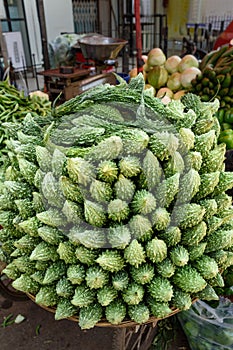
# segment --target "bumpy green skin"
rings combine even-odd
[[[131,205],[132,209],[135,214],[141,214],[146,215],[152,212],[156,207],[156,200],[152,193],[148,191],[144,190],[142,190],[136,192],[132,200]]]
[[[106,215],[104,209],[100,204],[87,200],[85,200],[84,205],[84,213],[85,219],[90,225],[98,227],[102,227],[105,225],[106,221]]]
[[[167,247],[166,243],[162,240],[157,238],[154,238],[146,244],[146,256],[154,263],[158,263],[164,260],[167,256]]]
[[[75,290],[75,294],[74,294],[72,299],[71,302],[73,305],[83,308],[81,307],[85,307],[91,304],[95,301],[95,297],[96,293],[94,289],[91,289],[87,286],[83,284],[84,285],[77,286]]]
[[[164,180],[159,184],[157,189],[156,190],[156,198],[159,206],[167,208],[171,203],[174,199],[179,190],[179,183],[180,175],[181,174],[177,173],[172,176]]]
[[[180,184],[179,191],[177,199],[179,203],[185,203],[191,201],[191,200],[199,190],[200,185],[201,181],[199,173],[195,170],[194,169],[190,169],[189,171],[180,178]]]
[[[50,205],[57,207],[62,207],[64,202],[64,198],[61,191],[59,187],[59,183],[58,182],[52,173],[53,172],[48,172],[44,177],[42,184],[42,192],[44,196],[47,200]]]
[[[56,293],[56,289],[55,286],[51,285],[53,286],[47,285],[49,286],[43,286],[41,287],[36,295],[35,300],[36,303],[47,306],[52,306],[56,305],[58,301],[58,297]]]
[[[67,199],[75,202],[82,203],[83,201],[83,196],[81,191],[79,187],[68,178],[64,176],[61,176],[59,179],[59,185],[63,194]]]
[[[216,293],[213,287],[209,285],[207,285],[203,290],[197,293],[197,297],[201,299],[201,300],[205,300],[209,301],[214,300],[219,300],[219,296]]]
[[[176,226],[170,226],[166,231],[159,233],[159,238],[160,238],[166,242],[167,247],[171,247],[177,245],[181,240],[181,230]]]
[[[145,260],[146,255],[142,245],[135,239],[129,244],[129,246],[125,248],[124,253],[124,259],[125,259],[127,263],[136,267],[140,266]]]
[[[19,157],[18,156],[18,160],[20,172],[21,174],[28,183],[32,185],[34,184],[34,177],[36,172],[38,168],[36,165],[31,162],[30,162],[23,158]]]
[[[204,199],[199,201],[199,204],[204,207],[205,211],[204,219],[208,219],[210,218],[217,213],[218,209],[218,205],[216,200],[214,199]]]
[[[202,161],[203,160],[202,156],[200,152],[192,151],[190,151],[184,158],[187,168],[192,168],[198,171],[201,169]]]
[[[174,306],[180,310],[187,310],[191,307],[192,303],[192,298],[191,298],[189,293],[184,292],[178,289],[175,289],[174,292],[172,299],[172,304],[173,302]]]
[[[92,165],[87,161],[79,157],[75,157],[77,158],[69,158],[67,161],[67,170],[70,177],[72,181],[81,185],[85,186],[92,181],[92,180],[95,176],[94,169]]]
[[[159,263],[156,264],[156,269],[157,271],[162,277],[169,278],[174,275],[175,270],[175,266],[172,261],[168,258],[165,259]]]
[[[196,245],[206,236],[207,230],[207,226],[205,222],[206,221],[203,221],[201,222],[195,226],[189,229],[184,230],[182,233],[182,239],[181,243],[185,245],[191,246]]]
[[[158,208],[151,214],[153,228],[158,231],[160,231],[167,230],[165,229],[169,226],[170,220],[170,215],[168,211],[164,208]]]
[[[160,133],[156,133],[151,136],[149,143],[149,147],[156,156],[157,157],[162,161],[168,159],[178,148],[179,142],[178,138],[174,135],[167,132],[164,132]]]
[[[19,256],[18,258],[14,259],[13,263],[20,272],[25,273],[30,275],[31,274],[35,271],[35,262],[30,260],[28,256],[26,255],[24,256]]]
[[[41,286],[28,275],[26,274],[22,274],[21,276],[16,279],[12,282],[12,286],[16,289],[23,292],[27,293],[31,293],[33,294],[37,293],[40,287]],[[5,272],[7,273],[7,269]]]
[[[66,266],[64,262],[62,261],[58,261],[49,266],[45,272],[45,275],[43,280],[43,284],[49,284],[54,282],[58,280],[63,276],[65,275],[66,270]]]
[[[118,173],[118,169],[115,162],[113,161],[109,161],[103,160],[105,161],[100,162],[99,166],[97,169],[97,177],[101,180],[108,183],[111,183],[117,179]]]
[[[82,265],[78,264],[76,264],[72,265],[72,264],[68,266],[67,271],[67,278],[71,283],[75,285],[79,285],[84,281],[86,272],[85,273],[85,269]]]
[[[61,227],[65,226],[66,222],[66,218],[65,217],[60,210],[55,209],[52,207],[47,210],[39,213],[36,215],[40,222],[47,225],[54,227]]]
[[[217,263],[215,260],[207,255],[203,255],[203,256],[196,260],[194,264],[193,264],[195,267],[203,277],[203,278],[208,280],[209,279],[216,277],[219,271]]]
[[[205,213],[205,209],[200,206],[200,205],[193,203],[188,203],[177,207],[173,213],[174,222],[181,228],[184,229],[192,227],[196,225],[201,222]]]
[[[104,270],[112,272],[116,272],[122,270],[124,266],[124,260],[120,252],[113,250],[105,250],[96,260],[96,261]]]
[[[19,229],[24,231],[25,233],[35,237],[38,237],[38,230],[42,225],[40,221],[39,221],[37,217],[33,216],[30,218],[29,218],[26,220],[19,222],[18,227]]]
[[[119,162],[119,167],[120,171],[125,177],[130,178],[136,176],[140,173],[141,169],[141,167],[140,160],[136,157],[131,155],[127,155],[129,156],[124,157],[123,156]]]
[[[173,295],[173,288],[169,280],[165,278],[161,277],[155,277],[148,286],[147,289],[150,295],[158,302],[166,302],[170,301]]]
[[[142,324],[148,321],[150,315],[150,311],[148,307],[143,303],[139,303],[138,305],[133,305],[129,306],[128,311],[130,318],[136,322],[140,324]]]
[[[155,272],[154,271],[154,266],[151,264],[146,263],[141,265],[137,268],[132,266],[130,270],[131,275],[134,281],[139,284],[145,284],[150,283],[150,282],[154,276]]]
[[[177,246],[171,249],[170,252],[170,258],[174,265],[179,266],[183,266],[187,264],[189,260],[189,255],[188,251],[185,247],[181,245],[177,245]]]
[[[63,277],[57,282],[56,287],[56,292],[58,296],[65,298],[71,298],[74,293],[74,287],[70,281],[65,277]]]
[[[61,298],[63,299],[59,300],[56,307],[55,316],[54,315],[55,320],[58,320],[65,319],[72,316],[76,314],[77,310],[77,308],[73,305],[71,303],[69,299]]]
[[[110,200],[108,207],[108,215],[109,219],[114,220],[112,221],[117,222],[119,223],[123,221],[128,218],[130,210],[128,205],[127,202],[120,199],[115,199],[111,201]]]
[[[119,156],[123,149],[123,140],[118,136],[112,136],[102,141],[97,145],[92,148],[88,153],[86,157],[87,159],[100,160],[98,161],[105,160],[113,160],[117,158]]]
[[[83,222],[84,215],[83,214],[83,208],[78,204],[69,200],[66,200],[64,203],[62,210],[62,212],[65,216],[67,221],[77,225]]]
[[[31,217],[34,216],[35,212],[33,205],[33,203],[28,199],[18,199],[20,200],[15,200],[15,203],[19,212],[19,213],[22,218],[22,219],[26,219]]]
[[[218,145],[212,150],[208,153],[208,155],[203,161],[201,169],[201,173],[208,173],[212,172],[221,171],[223,162],[225,158],[226,146],[226,144],[221,144],[219,145]]]
[[[198,245],[190,246],[187,247],[189,253],[189,257],[190,261],[193,261],[199,258],[200,257],[201,257],[205,250],[207,243],[205,242],[200,242]]]
[[[115,182],[114,189],[116,198],[120,199],[127,202],[131,201],[131,200],[133,197],[135,190],[136,186],[135,185],[131,180],[123,176],[125,175],[120,174],[117,181]]]
[[[227,190],[232,188],[233,184],[233,174],[230,172],[220,172],[219,179],[219,181],[213,193],[214,195],[218,195],[222,193],[223,192],[227,191]]]
[[[107,306],[108,305],[116,298],[117,298],[118,294],[117,290],[112,287],[108,286],[104,286],[104,287],[99,290],[98,289],[97,295],[97,299],[99,303],[103,306]]]
[[[188,128],[180,128],[179,132],[180,140],[179,149],[180,147],[183,152],[182,153],[188,150],[190,150],[194,148],[195,136],[195,134]]]
[[[107,307],[106,306],[105,313],[106,319],[111,323],[116,325],[122,322],[124,319],[126,315],[126,307],[123,301],[119,299],[112,301]]]
[[[159,183],[161,179],[162,173],[162,168],[156,156],[149,150],[148,150],[143,161],[143,171],[147,180],[148,189],[151,190],[156,187]]]
[[[219,171],[215,171],[217,172],[213,172],[205,174],[201,174],[200,177],[200,183],[199,192],[196,194],[195,199],[197,200],[205,198],[210,194],[213,193],[214,189],[215,189],[219,182],[219,178],[220,174]]]
[[[94,249],[91,250],[81,245],[80,245],[76,248],[75,253],[75,254],[77,258],[80,262],[89,266],[95,264],[95,260],[98,256],[98,250],[94,250]]]
[[[95,201],[100,203],[103,202],[108,202],[112,197],[112,189],[110,184],[106,183],[103,182],[96,179],[94,179],[91,184],[90,187],[90,193],[92,197]]]
[[[207,237],[207,241],[206,252],[216,251],[219,250],[229,248],[232,246],[233,235],[233,231],[232,229],[230,230],[218,230],[213,233]]]
[[[158,302],[154,299],[153,298],[149,300],[149,306],[152,314],[157,318],[163,318],[169,315],[172,311],[169,306],[168,303],[162,302]]]
[[[72,242],[66,241],[68,242],[63,242],[59,243],[57,250],[57,252],[59,255],[60,259],[64,261],[67,264],[73,264],[77,262],[77,259],[75,253],[75,247],[70,243]]]
[[[30,259],[32,260],[45,261],[50,261],[48,260],[56,261],[58,258],[59,260],[59,255],[58,255],[56,246],[49,245],[49,244],[43,241],[39,243],[32,252],[30,256]]]
[[[101,319],[102,315],[102,309],[100,305],[98,304],[94,304],[89,306],[81,308],[80,312],[79,313],[79,325],[82,330],[85,329],[89,329],[93,327]]]
[[[97,289],[101,288],[108,283],[109,276],[107,272],[102,269],[101,267],[96,266],[92,266],[87,269],[85,279],[87,286],[92,289]]]
[[[185,168],[184,158],[183,155],[176,151],[172,157],[168,160],[164,168],[164,172],[166,176],[167,177],[171,176],[177,173],[178,173],[182,174]]]
[[[196,269],[188,265],[187,265],[180,268],[178,270],[177,268],[173,277],[173,281],[177,287],[181,289],[183,291],[189,293],[194,293],[198,292],[202,290],[206,287],[207,283],[206,282]]]
[[[215,132],[214,130],[210,130],[209,132],[199,135],[196,135],[195,140],[195,150],[201,153],[202,156],[204,157],[208,156],[209,151],[213,148],[215,139]]]
[[[64,235],[58,230],[57,229],[50,226],[45,226],[45,225],[43,226],[38,228],[38,235],[46,242],[53,245],[57,245],[64,240]]]
[[[139,241],[146,241],[150,239],[152,237],[153,233],[152,224],[148,218],[142,215],[137,214],[132,217],[129,222],[129,228],[133,238],[137,239]]]
[[[116,226],[110,227],[107,235],[108,241],[110,245],[110,247],[119,249],[123,249],[129,244],[131,239],[131,235],[130,231],[128,227],[123,225],[120,225]]]
[[[122,297],[126,304],[131,305],[136,305],[140,303],[143,299],[144,293],[144,289],[141,285],[134,282],[132,282],[132,283],[128,285],[127,289],[122,292]]]
[[[22,277],[23,278],[19,281],[22,281],[24,285],[24,277],[21,276],[25,276],[27,275],[22,275],[18,268],[17,268],[13,262],[11,262],[3,269],[3,273],[5,273],[10,279],[15,280]],[[14,280],[13,282],[15,282]],[[19,285],[20,287],[20,284]]]
[[[125,289],[126,288],[127,288],[129,281],[129,277],[127,272],[123,270],[124,271],[120,271],[112,275],[112,284],[115,289],[120,291]]]

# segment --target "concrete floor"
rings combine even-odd
[[[25,301],[18,301],[14,302],[0,295],[0,349],[3,350],[66,350],[123,350],[122,343],[119,339],[123,339],[116,329],[97,327],[83,332],[79,327],[77,323],[69,320],[65,320],[55,321],[53,313],[42,308],[29,299]],[[171,343],[168,350],[190,350],[186,337],[178,325],[178,333],[176,330],[176,337]],[[5,319],[11,315],[11,320],[14,320],[18,314],[23,315],[25,319],[19,324],[13,323],[5,327],[3,323]],[[148,348],[140,347],[134,347],[135,350],[147,350]],[[131,350],[130,345],[126,350]],[[155,348],[150,347],[151,350]],[[165,349],[156,349],[163,350]]]

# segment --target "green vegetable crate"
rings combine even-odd
[[[143,74],[139,75],[128,83],[119,76],[119,85],[104,84],[91,89],[53,109],[51,114],[45,117],[27,115],[19,127],[6,142],[7,157],[0,184],[0,224],[4,227],[0,232],[1,249],[0,256],[8,263],[3,272],[13,280],[12,287],[31,296],[36,303],[54,311],[55,320],[70,318],[76,320],[81,330],[88,330],[97,326],[112,327],[120,349],[147,349],[158,320],[190,308],[194,299],[218,300],[215,288],[225,284],[221,273],[233,263],[233,217],[232,198],[225,192],[233,187],[233,173],[225,171],[224,163],[226,146],[217,142],[221,127],[215,115],[220,101],[202,102],[199,96],[189,93],[165,106],[145,85]]]

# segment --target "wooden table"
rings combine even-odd
[[[108,73],[98,74],[91,76],[89,69],[85,69],[75,68],[73,73],[63,74],[65,73],[60,73],[60,69],[54,69],[42,71],[37,73],[44,76],[45,83],[45,87],[51,101],[55,100],[58,95],[61,94],[60,102],[68,100],[97,85],[107,83],[115,85],[116,83],[116,79],[113,73]]]

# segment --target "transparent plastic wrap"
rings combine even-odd
[[[220,297],[218,307],[213,307],[200,300],[196,301],[189,310],[179,313],[178,318],[187,337],[191,350],[233,350],[233,303],[228,298]]]

